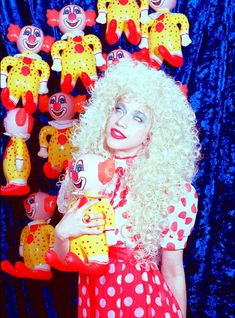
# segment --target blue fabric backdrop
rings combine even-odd
[[[199,210],[195,227],[190,237],[184,256],[188,293],[188,318],[210,317],[215,318],[234,318],[234,291],[232,283],[234,268],[233,218],[234,214],[234,146],[232,139],[234,128],[234,79],[235,34],[233,22],[235,2],[227,0],[179,0],[174,11],[186,14],[190,22],[190,36],[193,44],[183,49],[185,61],[183,67],[176,69],[169,67],[164,67],[167,73],[188,86],[190,102],[197,115],[203,157],[194,183],[199,195]],[[62,273],[53,269],[53,279],[49,281],[40,281],[14,278],[6,274],[2,274],[2,282],[1,313],[3,318],[47,318],[77,318],[77,273]],[[5,36],[10,22],[22,26],[32,24],[42,29],[45,35],[52,35],[58,40],[61,35],[58,29],[49,27],[46,23],[46,9],[51,8],[60,9],[71,1],[50,0],[26,0],[22,1],[8,0],[1,0],[1,57],[18,53],[15,43],[10,43]],[[20,259],[18,252],[19,239],[21,230],[28,221],[22,203],[23,197],[1,197],[1,259],[8,259],[13,263]],[[47,179],[42,172],[42,160],[36,154],[39,149],[38,136],[40,128],[46,124],[49,117],[37,111],[34,115],[35,125],[31,137],[27,143],[31,154],[32,170],[29,180],[31,192],[41,190],[54,195],[59,191],[55,181]],[[103,49],[106,54],[119,45],[132,52],[138,49],[128,44],[122,37],[116,46],[108,46],[104,38],[105,26],[97,25],[85,30],[99,36],[103,44]],[[78,4],[85,9],[96,9],[96,1],[88,0],[84,1],[74,0],[72,4]],[[53,71],[49,85],[51,95],[59,90],[59,81]],[[3,133],[4,129],[1,124],[1,158],[9,139]],[[52,220],[53,226],[59,221],[60,216],[57,211]],[[50,55],[46,53],[39,54],[51,65]],[[0,109],[1,118],[5,117],[6,111],[2,105]],[[1,173],[1,184],[5,184],[5,178]]]

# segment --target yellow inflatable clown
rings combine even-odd
[[[53,10],[47,10],[47,23],[51,26],[58,26],[63,35],[60,41],[56,41],[52,46],[51,53],[53,61],[52,70],[60,72],[61,70],[61,90],[66,93],[70,93],[75,86],[78,79],[81,79],[85,87],[89,90],[97,79],[97,72],[96,67],[101,67],[105,66],[105,61],[102,55],[102,46],[98,37],[92,34],[84,35],[83,31],[86,25],[92,26],[95,22],[90,11],[85,11],[77,5],[67,5],[59,11]]]
[[[24,107],[28,113],[33,113],[36,109],[38,98],[38,94],[46,94],[48,91],[47,84],[50,74],[50,67],[37,53],[41,50],[49,52],[51,46],[55,39],[49,36],[44,36],[42,31],[37,27],[30,25],[25,26],[21,29],[18,25],[13,25],[11,24],[8,29],[7,38],[11,41],[17,43],[17,47],[20,53],[13,56],[7,56],[2,59],[1,63],[0,84],[3,89],[1,95],[3,104],[7,109],[11,109],[15,108],[21,98]]]
[[[25,262],[17,261],[14,267],[8,260],[1,261],[1,269],[5,272],[13,276],[20,278],[27,278],[47,280],[52,278],[50,267],[46,264],[45,257],[46,252],[54,247],[54,228],[52,225],[48,224],[56,208],[56,196],[52,196],[42,192],[37,192],[29,195],[24,201],[24,205],[27,217],[32,220],[32,221],[25,226],[21,232],[20,240],[19,253]]]
[[[39,109],[44,112],[48,110],[53,120],[48,122],[48,124],[41,129],[39,135],[39,139],[40,149],[37,156],[44,158],[48,158],[48,161],[44,164],[43,168],[45,175],[49,178],[56,179],[61,173],[63,169],[66,169],[68,162],[72,157],[72,148],[70,139],[73,129],[74,122],[79,120],[72,119],[77,111],[80,113],[84,111],[84,107],[86,100],[86,96],[82,95],[75,97],[69,94],[59,92],[49,97],[45,95],[39,98]]]
[[[5,151],[3,162],[3,171],[7,182],[6,186],[1,186],[1,196],[9,196],[13,195],[15,196],[28,194],[30,190],[27,181],[31,171],[31,165],[29,152],[26,143],[30,136],[30,134],[33,128],[33,119],[31,115],[26,112],[24,108],[14,108],[16,109],[9,110],[4,120],[4,124],[6,132],[4,134],[10,137],[10,140],[7,147]]]
[[[115,212],[110,202],[106,191],[109,183],[112,179],[115,171],[115,165],[113,159],[104,159],[101,155],[88,154],[81,155],[75,160],[69,162],[67,178],[69,178],[70,186],[70,193],[64,192],[64,188],[62,185],[58,199],[58,207],[62,207],[61,212],[66,212],[71,203],[78,202],[78,209],[91,200],[98,199],[98,202],[86,211],[84,217],[84,222],[89,223],[93,213],[103,215],[106,221],[104,226],[100,226],[102,233],[95,235],[83,235],[77,238],[70,238],[69,251],[63,251],[65,255],[64,260],[60,259],[56,252],[62,253],[60,243],[55,244],[55,251],[49,251],[46,256],[47,262],[52,266],[63,271],[77,271],[83,273],[97,275],[106,272],[109,259],[109,246],[115,245],[117,241],[115,231]],[[67,202],[68,206],[66,207]]]
[[[172,66],[176,67],[180,67],[183,65],[182,46],[188,46],[191,42],[189,35],[189,23],[187,17],[183,14],[175,13],[171,13],[171,9],[175,8],[176,0],[164,0],[156,1],[150,0],[149,3],[150,7],[157,12],[150,14],[151,20],[142,25],[141,29],[142,33],[142,39],[139,45],[140,48],[149,48],[150,60],[152,65],[158,69],[159,69],[164,61],[165,61]]]

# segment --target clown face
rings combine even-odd
[[[27,217],[32,220],[36,220],[43,219],[47,220],[48,219],[52,216],[54,211],[56,207],[56,198],[55,196],[51,196],[46,193],[42,192],[35,192],[37,193],[30,194],[24,201],[24,206],[26,213]]]
[[[123,58],[129,57],[132,55],[129,52],[122,49],[116,49],[118,50],[114,50],[109,53],[107,57],[107,65],[109,66],[113,64],[115,64],[121,60]]]
[[[17,41],[17,47],[20,52],[26,51],[34,53],[38,53],[41,49],[43,44],[43,40],[44,36],[42,31],[38,28],[33,26],[28,25],[28,26],[23,27],[20,32],[19,37]]]
[[[23,108],[15,108],[15,109],[8,111],[6,116],[4,120],[4,127],[6,132],[11,136],[22,136],[28,134],[30,134],[33,128],[33,119],[31,115],[26,112]]]
[[[73,31],[80,30],[84,30],[84,29],[86,25],[86,16],[84,10],[80,7],[76,5],[68,5],[61,9],[59,15],[59,27],[62,33],[75,32]]]
[[[106,188],[106,184],[112,179],[115,169],[115,165],[113,159],[106,159],[106,160],[102,157],[98,155],[90,154],[82,155],[75,161],[73,160],[69,161],[68,169],[69,173],[70,179],[78,190],[78,191],[83,192],[92,192],[101,193]]]
[[[73,99],[71,95],[63,93],[57,93],[53,95],[52,95],[49,101],[49,112],[52,118],[56,120],[69,120],[73,118],[75,114],[75,112],[73,108]]]
[[[168,9],[170,10],[174,8],[176,4],[176,1],[178,0],[150,0],[149,3],[150,7],[154,10],[156,11],[160,9]]]

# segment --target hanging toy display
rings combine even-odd
[[[149,48],[149,52],[152,66],[153,66],[159,69],[164,61],[174,67],[180,67],[183,65],[182,46],[188,46],[191,42],[189,35],[189,23],[187,17],[183,14],[175,13],[171,13],[171,10],[176,6],[176,0],[163,0],[157,1],[149,0],[149,6],[156,12],[149,15],[151,20],[142,25],[141,29],[142,35],[141,43],[139,45],[140,48]]]
[[[88,223],[93,213],[99,213],[103,215],[106,221],[105,225],[99,227],[103,233],[94,235],[83,235],[78,238],[70,238],[69,251],[65,255],[65,259],[62,261],[55,251],[49,251],[46,256],[47,263],[61,271],[76,271],[87,274],[100,275],[106,271],[108,266],[109,258],[108,254],[109,246],[116,244],[115,227],[115,216],[114,211],[109,201],[106,191],[109,183],[112,179],[115,171],[115,162],[111,159],[105,159],[99,155],[86,154],[80,156],[76,161],[72,160],[69,162],[67,178],[69,178],[73,185],[73,193],[68,195],[73,197],[73,202],[78,199],[78,208],[82,206],[90,200],[99,199],[99,201],[86,211],[83,220]],[[63,193],[63,187],[58,197],[58,205],[63,204],[67,199],[67,193]]]
[[[7,182],[6,186],[1,186],[1,196],[15,196],[24,195],[30,192],[30,189],[27,183],[27,181],[31,171],[31,165],[29,152],[26,143],[30,136],[30,134],[33,128],[33,117],[29,114],[28,114],[24,108],[14,108],[16,109],[9,110],[4,120],[5,133],[4,134],[10,137],[10,140],[7,147],[5,151],[3,162],[3,171]]]
[[[59,11],[47,9],[47,22],[51,27],[58,26],[63,35],[60,41],[56,41],[52,46],[51,53],[53,60],[52,70],[59,72],[61,71],[61,90],[66,93],[70,93],[74,88],[79,77],[88,91],[97,79],[97,72],[96,67],[101,68],[105,66],[105,61],[102,55],[102,46],[98,37],[92,34],[84,35],[83,29],[84,30],[86,26],[91,26],[95,24],[95,11],[85,11],[77,5],[67,5]]]
[[[7,56],[2,59],[1,64],[1,71],[0,75],[2,92],[1,93],[2,103],[7,109],[11,109],[15,108],[21,98],[24,107],[28,113],[33,113],[36,109],[38,98],[38,94],[46,94],[48,91],[47,84],[50,74],[50,67],[37,53],[41,51],[49,52],[52,44],[55,39],[49,36],[44,36],[42,30],[37,27],[30,25],[25,26],[21,29],[18,25],[11,24],[8,29],[7,37],[9,41],[16,42],[20,54],[16,54],[15,56]]]
[[[45,175],[49,178],[56,179],[61,173],[63,169],[66,169],[68,162],[72,157],[72,148],[70,139],[73,129],[73,124],[79,121],[74,119],[76,112],[80,113],[84,112],[84,108],[86,101],[86,96],[82,95],[75,97],[65,93],[59,92],[49,97],[45,95],[39,98],[39,109],[43,112],[48,111],[53,119],[47,123],[50,124],[40,129],[39,138],[40,149],[37,156],[44,158],[48,158],[48,161],[44,164],[43,168]],[[48,142],[49,135],[50,137]]]
[[[7,273],[18,278],[27,278],[43,280],[48,280],[52,278],[52,274],[50,268],[45,261],[45,256],[46,252],[54,247],[54,228],[52,225],[48,224],[56,208],[56,196],[51,196],[43,192],[37,192],[29,195],[24,201],[24,205],[27,217],[33,221],[29,223],[23,229],[20,238],[19,254],[25,262],[17,261],[14,267],[8,260],[1,261],[1,269]]]
[[[113,45],[117,43],[123,33],[125,34],[127,39],[131,44],[136,45],[140,42],[141,38],[140,25],[140,21],[146,21],[146,16],[148,16],[148,0],[142,0],[140,7],[135,0],[109,0],[111,1],[103,0],[98,0],[97,4],[98,12],[98,16],[96,20],[98,23],[105,24],[107,21],[106,35],[106,39],[109,44]]]

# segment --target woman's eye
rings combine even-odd
[[[116,104],[115,106],[115,110],[116,112],[120,112],[124,113],[125,111],[125,107],[124,106],[120,104]]]
[[[134,115],[133,119],[134,117],[134,121],[135,120],[140,123],[143,123],[145,120],[145,115],[141,114],[136,114],[138,115]]]

